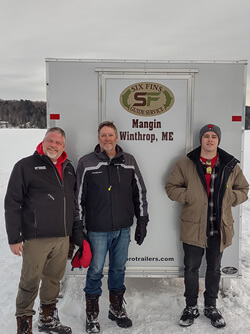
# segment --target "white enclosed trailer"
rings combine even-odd
[[[176,161],[199,144],[198,134],[201,127],[209,122],[219,125],[222,131],[221,147],[232,154],[242,162],[243,154],[243,136],[245,120],[246,61],[149,61],[46,59],[47,81],[47,103],[48,127],[59,126],[66,130],[67,142],[66,150],[75,167],[79,158],[92,151],[97,143],[97,128],[99,123],[105,120],[115,121],[119,134],[119,145],[126,151],[134,155],[142,173],[148,192],[148,198],[150,221],[148,225],[148,234],[143,244],[139,246],[133,241],[134,226],[132,231],[126,275],[133,277],[183,277],[183,256],[182,245],[179,240],[180,214],[181,206],[169,200],[164,189],[167,176]],[[235,235],[232,246],[225,250],[222,263],[222,277],[241,277],[241,207],[233,208]],[[74,269],[73,274],[84,273]],[[204,273],[204,263],[200,273]],[[66,272],[70,274],[70,264]]]

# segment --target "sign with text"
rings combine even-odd
[[[123,108],[133,114],[137,116],[152,116],[159,115],[166,112],[171,108],[174,103],[174,96],[170,89],[161,84],[153,82],[138,82],[140,83],[135,83],[124,89],[120,96],[120,102]]]

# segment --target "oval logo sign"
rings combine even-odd
[[[135,83],[124,89],[120,95],[120,102],[123,108],[129,112],[135,115],[140,116],[154,116],[162,114],[166,112],[173,106],[175,98],[171,90],[163,85],[158,83],[152,82],[138,82],[140,83]]]
[[[226,274],[233,275],[231,274],[235,274],[239,271],[235,268],[233,267],[228,266],[230,267],[224,267],[222,270],[223,273]]]

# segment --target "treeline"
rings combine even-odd
[[[46,115],[46,102],[41,101],[19,100],[0,100],[0,127],[17,128],[47,128]]]
[[[46,107],[46,102],[41,101],[19,100],[0,100],[0,128],[14,128],[47,128]],[[250,129],[250,106],[246,106],[245,123],[245,129]]]

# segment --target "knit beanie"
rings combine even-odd
[[[219,141],[218,144],[220,143],[221,137],[221,131],[219,127],[213,124],[209,124],[205,125],[205,126],[201,128],[199,135],[200,142],[201,144],[201,139],[204,134],[205,133],[209,131],[212,131],[216,133],[218,137]]]

